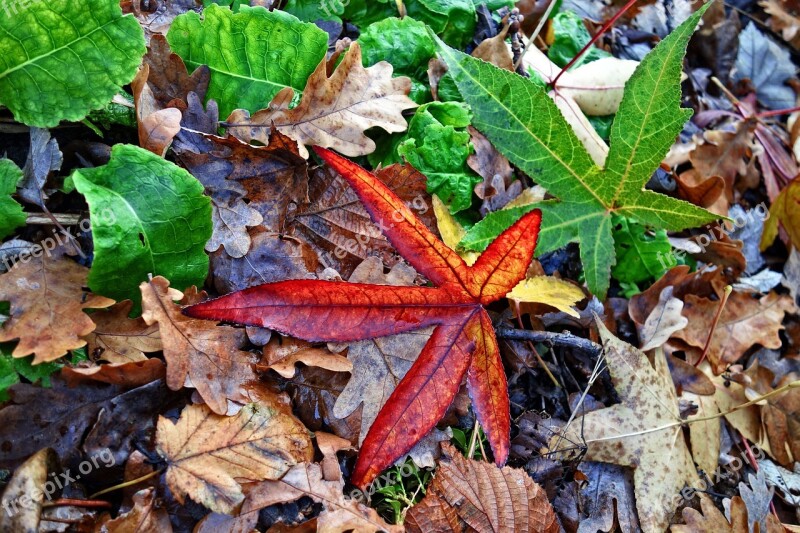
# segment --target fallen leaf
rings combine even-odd
[[[153,358],[142,361],[136,361],[88,366],[63,367],[60,374],[72,388],[82,381],[96,381],[131,388],[137,387],[164,378],[166,373],[166,367],[160,359]]]
[[[109,363],[127,363],[147,360],[144,352],[152,353],[163,350],[157,324],[147,325],[141,317],[129,318],[133,303],[129,300],[124,300],[104,310],[98,310],[91,314],[92,321],[96,324],[95,330],[84,337],[87,342],[87,351],[91,359],[105,361]]]
[[[47,478],[49,472],[55,472],[58,467],[57,455],[49,448],[43,448],[29,457],[24,463],[17,468],[5,487],[2,497],[2,505],[4,512],[0,514],[0,530],[12,532],[33,532],[40,531],[40,524],[45,494],[49,501],[55,494],[48,493],[46,483],[51,483],[55,491],[55,484]]]
[[[154,488],[148,488],[139,491],[133,495],[134,508],[129,511],[103,524],[103,531],[109,533],[142,533],[150,531],[157,531],[161,533],[172,533],[173,529],[166,509],[159,505]]]
[[[443,242],[451,250],[458,251],[458,243],[466,236],[466,231],[452,214],[447,206],[435,194],[432,198],[433,208],[437,222],[437,226]],[[459,254],[468,266],[474,265],[480,255],[478,252],[466,251],[459,252]]]
[[[534,276],[523,280],[508,293],[506,297],[517,302],[534,303],[542,303],[553,307],[569,315],[577,318],[580,314],[572,307],[586,297],[581,288],[566,281],[549,276]]]
[[[724,180],[726,197],[729,202],[733,201],[737,178],[746,176],[748,172],[747,160],[752,156],[753,135],[755,124],[750,121],[741,121],[736,124],[736,128],[734,132],[715,130],[708,130],[703,133],[702,140],[690,154],[689,158],[701,178],[708,179],[718,176]]]
[[[789,53],[759,31],[755,23],[750,22],[739,35],[739,50],[737,56],[735,68],[732,75],[733,80],[738,81],[748,79],[756,90],[759,102],[772,109],[782,109],[791,108],[795,102],[795,92],[784,82],[796,73]]]
[[[768,399],[760,404],[762,426],[769,439],[771,454],[782,465],[789,467],[800,458],[800,389],[795,388]],[[754,363],[745,372],[751,379],[750,388],[758,394],[767,394],[798,379],[798,374],[789,374],[780,377],[774,388],[775,375],[769,370]]]
[[[63,161],[63,156],[55,139],[51,137],[49,130],[36,127],[30,127],[30,148],[23,171],[24,175],[18,186],[17,193],[25,202],[44,207],[44,201],[48,198],[43,189],[50,173],[60,169]]]
[[[337,372],[352,372],[353,364],[346,358],[321,348],[314,347],[308,342],[288,337],[273,336],[269,342],[263,349],[263,357],[257,368],[261,370],[272,370],[286,378],[292,378],[295,374],[295,365],[300,362],[308,366],[314,366]]]
[[[685,421],[681,418],[676,394],[663,352],[655,351],[655,369],[644,353],[617,338],[597,318],[596,323],[603,343],[606,363],[621,403],[588,413],[574,421],[565,434],[572,441],[581,442],[581,431],[587,445],[586,459],[633,467],[637,510],[642,529],[647,532],[662,531],[668,526],[671,512],[670,504],[687,482],[692,487],[699,481],[690,452],[686,445],[681,427]],[[556,435],[551,441],[551,447],[564,438]]]
[[[318,155],[349,182],[400,254],[419,272],[427,277],[436,287],[401,287],[308,280],[292,280],[263,285],[185,309],[184,313],[197,318],[216,319],[271,328],[311,341],[350,342],[413,331],[432,326],[437,326],[416,361],[378,415],[363,443],[351,481],[357,486],[364,487],[381,471],[407,452],[442,418],[457,392],[465,375],[478,419],[484,427],[498,464],[504,464],[508,454],[510,423],[505,374],[490,319],[483,306],[501,298],[524,277],[532,256],[540,220],[538,210],[528,213],[495,240],[472,267],[467,267],[461,258],[436,238],[403,202],[374,176],[357,165],[323,148],[315,148]]]
[[[101,296],[89,294],[84,288],[87,282],[88,269],[65,257],[61,248],[32,257],[28,262],[19,261],[5,274],[0,275],[0,300],[10,301],[10,318],[4,322],[0,334],[0,342],[20,339],[12,354],[15,358],[34,354],[33,364],[56,360],[71,350],[87,345],[83,338],[95,329],[95,324],[83,310],[92,308],[97,309],[111,306],[115,301]]]
[[[157,103],[163,108],[172,107],[185,111],[188,106],[188,94],[194,91],[202,101],[207,91],[210,78],[210,71],[207,65],[198,66],[190,76],[183,61],[177,54],[172,53],[164,35],[156,34],[150,40],[147,53],[142,61],[149,66],[149,74],[147,78],[147,82]]]
[[[582,516],[579,523],[580,531],[613,531],[615,522],[619,524],[619,529],[624,533],[640,531],[639,521],[636,512],[633,477],[629,470],[616,465],[587,461],[581,463],[580,470],[587,478],[585,487],[581,491],[580,496]]]
[[[261,225],[264,219],[258,211],[246,203],[235,193],[226,190],[212,193],[212,216],[213,232],[210,240],[206,244],[204,249],[208,252],[214,252],[222,246],[227,254],[234,258],[242,258],[250,251],[251,239],[246,228]]]
[[[401,112],[418,106],[407,96],[411,88],[410,78],[404,77],[391,78],[392,66],[383,60],[366,69],[362,65],[360,46],[357,42],[352,45],[330,78],[326,75],[326,61],[322,61],[308,79],[299,104],[289,109],[295,93],[291,86],[281,90],[274,98],[268,108],[257,112],[251,118],[246,110],[235,110],[227,120],[229,131],[247,143],[255,139],[267,145],[269,128],[274,128],[298,141],[302,155],[308,157],[304,144],[333,148],[349,156],[367,155],[375,150],[375,143],[363,133],[371,127],[379,127],[390,133],[400,132],[408,128]]]
[[[230,417],[216,415],[205,405],[190,405],[185,408],[177,422],[159,416],[156,438],[156,450],[167,462],[166,480],[174,496],[183,505],[186,496],[215,512],[229,513],[245,499],[238,480],[253,482],[281,478],[293,465],[313,459],[313,449],[308,431],[298,420],[278,407],[252,403],[242,408],[237,415]]]
[[[355,450],[350,441],[332,434],[324,432],[315,432],[315,437],[319,450],[323,455],[323,459],[321,463],[323,478],[327,481],[338,481],[342,480],[342,475],[337,456],[337,452],[347,450]]]
[[[346,498],[342,492],[344,485],[344,481],[324,481],[319,464],[303,463],[293,467],[279,480],[260,483],[251,490],[242,508],[241,514],[254,512],[273,504],[293,501],[305,496],[323,505],[323,510],[317,518],[317,532],[353,531],[359,533],[368,533],[379,532],[398,533],[405,529],[401,526],[389,525],[372,509],[353,498]]]
[[[463,530],[480,531],[507,531],[553,533],[560,531],[560,525],[543,489],[533,481],[524,470],[507,467],[499,468],[489,463],[466,459],[450,445],[442,445],[445,457],[441,462],[434,480],[428,488],[426,496],[419,505],[412,507],[407,516],[407,521],[411,531],[448,531],[444,529],[427,529],[433,524],[453,523],[452,514],[443,508],[447,507],[454,508],[458,517],[458,522]]]
[[[80,462],[80,445],[93,445],[99,438],[106,439],[101,448],[108,448],[115,456],[126,457],[132,448],[132,441],[140,431],[147,432],[152,428],[156,413],[170,403],[169,391],[162,382],[155,382],[127,391],[120,387],[94,383],[85,383],[70,389],[59,377],[53,376],[51,389],[27,384],[16,384],[9,389],[10,402],[0,412],[0,466],[7,468],[15,467],[30,454],[31,450],[46,447],[54,448],[62,464],[68,464],[74,460]],[[103,422],[102,412],[116,416]],[[96,436],[91,433],[99,425],[101,434]],[[119,423],[123,418],[127,424]]]
[[[676,332],[686,327],[689,320],[681,314],[684,306],[682,301],[672,296],[674,287],[664,287],[660,295],[658,304],[650,313],[640,331],[641,350],[646,351],[656,348],[662,345]]]
[[[509,71],[514,72],[514,63],[510,52],[505,41],[510,26],[505,24],[501,31],[495,36],[485,39],[472,51],[471,56],[493,64],[498,67]]]
[[[786,233],[790,242],[794,248],[800,248],[800,211],[797,207],[800,196],[800,180],[794,179],[784,188],[780,192],[770,207],[769,216],[764,223],[764,228],[761,239],[761,251],[766,250],[774,241],[778,234],[779,225]]]
[[[683,508],[682,515],[685,525],[674,525],[669,529],[673,533],[703,533],[712,531],[723,533],[744,533],[749,531],[747,524],[747,513],[743,501],[736,495],[730,503],[730,518],[726,518],[716,507],[710,497],[703,493],[699,493],[701,512],[690,507]]]
[[[152,152],[161,157],[165,155],[176,134],[180,131],[182,114],[179,109],[170,107],[164,108],[157,102],[150,87],[147,82],[150,70],[149,64],[144,62],[131,84],[136,111],[139,141],[140,146]]]
[[[673,338],[681,339],[691,346],[703,349],[711,335],[711,339],[707,354],[715,373],[720,374],[730,365],[735,363],[753,346],[757,344],[772,349],[780,348],[782,344],[779,335],[785,313],[794,311],[794,305],[790,297],[773,292],[760,298],[753,294],[745,292],[732,291],[716,325],[712,330],[712,323],[721,302],[689,294],[684,297],[685,306],[682,313],[690,321],[685,328],[674,332]]]
[[[173,390],[179,390],[189,383],[195,388],[214,413],[225,414],[228,410],[228,399],[245,404],[248,398],[241,388],[246,382],[257,378],[252,366],[255,362],[253,354],[239,350],[245,343],[245,330],[224,326],[218,326],[210,322],[190,318],[181,314],[181,308],[173,302],[183,299],[185,294],[169,287],[169,283],[165,278],[158,276],[141,285],[143,311],[142,318],[149,325],[158,324],[167,366],[166,383]],[[203,299],[200,294],[194,301]]]
[[[790,0],[763,0],[758,3],[770,17],[768,23],[775,33],[780,33],[782,38],[796,49],[800,48],[800,18],[797,3]]]

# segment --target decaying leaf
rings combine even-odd
[[[684,328],[688,323],[688,319],[681,314],[683,307],[683,301],[673,297],[673,287],[665,287],[660,294],[658,305],[651,311],[640,332],[641,350],[646,351],[653,349],[662,345],[677,331]]]
[[[95,330],[95,324],[83,310],[110,307],[115,301],[104,297],[90,294],[84,289],[87,281],[88,269],[67,258],[60,249],[44,253],[40,249],[38,257],[33,257],[27,262],[19,261],[7,273],[0,275],[0,300],[11,302],[10,318],[4,322],[0,334],[0,342],[20,339],[12,354],[15,358],[34,354],[34,364],[52,361],[72,350],[84,346],[87,342],[82,338]]]
[[[87,342],[87,350],[90,357],[94,360],[101,360],[110,363],[123,363],[141,361],[148,359],[143,352],[153,353],[162,350],[162,345],[157,324],[148,325],[139,317],[133,319],[129,318],[133,303],[129,300],[124,300],[105,310],[99,310],[94,312],[91,317],[96,326],[95,330],[84,337]]]
[[[681,426],[684,421],[681,417],[676,394],[663,353],[658,350],[655,355],[655,369],[644,353],[615,337],[598,319],[597,324],[603,342],[606,362],[621,403],[585,414],[570,426],[566,436],[571,441],[580,442],[582,432],[588,447],[585,459],[633,467],[637,509],[642,529],[647,532],[663,531],[669,525],[672,498],[688,483],[693,486],[699,481],[691,455],[685,442]],[[551,442],[551,446],[564,439],[558,435]]]
[[[160,276],[141,284],[143,311],[142,317],[148,325],[158,324],[167,366],[167,385],[173,390],[178,390],[189,384],[196,389],[214,413],[223,414],[228,411],[228,399],[242,403],[247,403],[247,397],[242,388],[245,383],[256,378],[253,366],[255,362],[253,354],[239,350],[245,343],[245,330],[225,326],[218,326],[210,322],[190,318],[181,314],[181,308],[173,302],[183,299],[185,294],[170,287],[166,279]],[[203,297],[195,292],[186,303],[199,301]]]
[[[4,512],[0,513],[0,530],[12,532],[35,532],[40,530],[39,526],[46,493],[48,500],[56,495],[47,493],[45,484],[48,480],[48,473],[55,471],[58,465],[56,455],[51,448],[43,448],[34,454],[18,467],[7,484],[2,496],[2,507]]]
[[[682,512],[683,519],[686,524],[674,525],[669,529],[673,533],[704,533],[708,532],[731,533],[745,533],[754,531],[748,524],[748,509],[742,499],[738,496],[725,500],[726,509],[724,514],[716,507],[710,497],[703,493],[698,493],[700,500],[701,512],[687,506]],[[770,514],[765,518],[766,526],[759,530],[763,533],[782,533],[784,529],[776,517]]]
[[[681,339],[690,345],[701,349],[706,345],[709,335],[713,335],[711,339],[708,357],[716,374],[722,373],[728,365],[735,363],[753,346],[757,344],[772,349],[780,348],[781,344],[779,333],[783,328],[782,321],[786,312],[792,312],[794,308],[791,298],[773,292],[763,297],[745,292],[733,291],[726,303],[716,327],[712,331],[712,322],[721,302],[689,294],[684,297],[685,305],[682,313],[690,321],[685,328],[674,332],[673,338]]]
[[[164,108],[157,102],[150,87],[147,82],[150,70],[149,64],[144,62],[131,84],[134,95],[136,110],[139,140],[140,146],[163,158],[175,135],[180,131],[182,114],[179,109],[170,107]]]
[[[326,75],[326,62],[323,60],[309,78],[300,102],[296,107],[288,109],[295,93],[291,86],[281,90],[271,102],[269,108],[256,112],[251,118],[246,110],[235,110],[228,119],[229,130],[239,138],[246,141],[256,140],[268,144],[268,130],[273,127],[299,142],[302,154],[307,157],[304,144],[333,148],[349,156],[367,155],[375,150],[375,143],[363,133],[369,128],[379,127],[391,133],[404,131],[408,126],[401,112],[417,106],[408,96],[411,86],[410,79],[405,77],[392,78],[392,66],[383,61],[365,69],[362,65],[361,52],[358,43],[353,43],[330,78]]]
[[[770,207],[769,217],[765,221],[761,241],[761,251],[766,250],[773,242],[778,235],[779,226],[785,231],[790,243],[796,248],[800,248],[800,211],[797,207],[800,196],[800,179],[794,179],[784,188],[779,193]]]
[[[205,251],[213,252],[223,246],[227,254],[234,258],[242,258],[250,251],[251,239],[246,228],[260,225],[263,221],[262,215],[255,209],[243,201],[239,195],[230,191],[217,191],[212,196],[212,215],[213,231],[211,239],[205,244]]]
[[[215,512],[229,513],[245,499],[239,482],[255,482],[270,479],[280,479],[292,466],[313,459],[313,449],[308,431],[298,420],[277,406],[252,403],[242,408],[237,415],[230,417],[216,415],[205,405],[190,405],[185,408],[176,423],[160,416],[157,425],[156,450],[166,460],[168,467],[166,478],[172,493],[183,504],[186,496]]]
[[[533,481],[524,470],[507,467],[499,468],[489,463],[467,459],[450,445],[442,445],[445,456],[424,499],[409,511],[407,518],[408,530],[414,532],[476,531],[489,532],[505,531],[551,533],[560,532],[560,525],[543,489]],[[455,509],[455,518],[449,509]]]
[[[259,370],[272,370],[286,378],[292,378],[295,374],[295,366],[298,362],[309,366],[315,366],[338,372],[352,372],[353,363],[345,357],[330,352],[322,348],[318,348],[305,341],[274,335],[269,342],[263,349],[263,356],[261,361],[258,365]]]
[[[157,531],[161,533],[172,533],[173,529],[167,511],[160,505],[154,489],[148,488],[139,491],[133,495],[134,507],[129,511],[103,524],[103,531],[109,533],[144,533],[150,531]]]
[[[277,503],[290,502],[306,496],[323,505],[323,510],[317,519],[317,531],[353,531],[359,533],[375,533],[379,532],[398,533],[404,530],[402,526],[393,526],[388,524],[372,509],[353,498],[346,498],[342,492],[344,487],[344,481],[324,481],[320,465],[312,463],[301,463],[291,468],[280,480],[263,482],[255,486],[250,492],[242,507],[241,514],[254,513],[263,508]]]
[[[141,361],[136,361],[85,366],[66,366],[62,368],[61,375],[71,387],[83,381],[94,381],[116,385],[128,388],[134,388],[164,378],[166,373],[166,367],[161,359],[152,358]]]

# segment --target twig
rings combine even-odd
[[[589,340],[574,335],[568,332],[559,333],[546,331],[536,331],[520,330],[512,328],[501,327],[496,329],[497,337],[509,340],[517,340],[548,343],[554,346],[569,347],[594,355],[601,353],[602,349],[600,345]]]
[[[694,366],[697,367],[706,359],[717,325],[721,317],[722,312],[729,297],[732,291],[732,285],[727,285],[724,290],[724,293],[720,301],[718,308],[711,325],[710,332],[708,336],[700,358]]]
[[[140,477],[129,481],[112,486],[92,494],[89,498],[92,499],[96,497],[118,489],[120,489],[140,483],[156,476],[162,473],[165,470],[162,468]]]

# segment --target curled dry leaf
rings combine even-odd
[[[33,532],[40,531],[39,527],[42,511],[43,495],[49,472],[55,471],[58,466],[57,455],[49,448],[44,448],[35,453],[16,469],[13,475],[6,485],[2,497],[2,505],[3,511],[0,515],[0,530],[11,532]]]
[[[74,386],[83,381],[96,381],[131,388],[137,387],[165,377],[166,367],[160,359],[152,358],[141,361],[135,361],[119,363],[112,363],[88,366],[66,366],[62,368],[61,375],[70,386]]]
[[[666,530],[672,511],[669,506],[686,483],[695,486],[699,481],[691,455],[686,445],[681,427],[684,421],[681,417],[676,392],[662,351],[655,351],[655,369],[644,353],[617,338],[597,318],[596,323],[603,342],[606,362],[621,403],[588,413],[569,426],[564,436],[555,436],[550,443],[557,451],[564,441],[580,442],[583,437],[587,445],[586,459],[633,467],[637,510],[642,530],[649,532]]]
[[[210,68],[206,65],[198,66],[190,76],[184,62],[178,55],[171,52],[166,38],[162,35],[154,35],[150,40],[147,53],[142,61],[150,67],[147,82],[157,103],[163,108],[175,107],[184,112],[188,107],[188,96],[190,92],[195,92],[202,101],[205,97],[210,79]]]
[[[308,366],[315,366],[338,372],[351,372],[354,365],[345,357],[331,352],[322,348],[313,347],[311,343],[288,337],[280,337],[275,335],[263,349],[263,357],[258,366],[259,370],[272,370],[286,378],[292,378],[295,374],[295,365],[300,362]]]
[[[412,85],[408,77],[392,77],[392,66],[383,60],[366,69],[362,65],[359,43],[353,43],[330,78],[326,75],[326,62],[322,60],[308,80],[300,102],[296,107],[288,109],[295,92],[290,86],[280,91],[274,98],[267,109],[256,112],[251,118],[246,110],[235,110],[228,119],[229,131],[244,141],[258,140],[267,145],[269,129],[274,128],[298,141],[303,156],[308,157],[304,144],[333,148],[348,156],[367,155],[375,150],[375,143],[363,133],[369,128],[379,127],[390,133],[404,131],[408,126],[401,112],[418,106],[407,96]]]
[[[0,334],[0,342],[20,339],[12,354],[15,358],[34,354],[33,365],[55,360],[72,350],[87,345],[83,337],[95,330],[95,324],[83,310],[110,307],[115,301],[104,297],[90,294],[84,289],[87,281],[88,269],[65,257],[62,250],[57,249],[25,262],[19,261],[7,273],[0,275],[0,300],[10,302],[10,318],[4,322]]]
[[[629,60],[612,57],[605,57],[565,72],[559,80],[558,91],[573,98],[583,112],[590,116],[602,116],[616,113],[622,100],[623,92],[625,84],[632,75],[639,63],[638,61]]]
[[[560,525],[543,489],[531,479],[524,470],[507,467],[499,468],[489,463],[466,459],[453,446],[445,444],[443,448],[444,457],[425,498],[408,512],[406,523],[407,530],[413,532],[479,531],[484,532],[514,531],[518,532],[555,533],[560,531]]]
[[[164,156],[175,136],[180,130],[182,114],[179,109],[170,107],[164,108],[157,102],[147,82],[150,70],[149,63],[144,63],[131,83],[136,111],[139,142],[140,146],[162,157]]]
[[[228,410],[227,399],[246,404],[247,398],[241,387],[248,381],[257,378],[252,366],[255,362],[253,354],[240,350],[245,342],[245,330],[226,326],[218,326],[211,322],[193,319],[183,315],[179,306],[173,302],[185,297],[182,292],[169,287],[169,283],[165,278],[158,276],[149,281],[141,284],[143,313],[142,317],[147,324],[158,324],[167,366],[167,385],[173,390],[178,390],[190,383],[215,413],[224,415]],[[186,292],[192,300],[183,303],[194,303],[202,299],[202,295]]]
[[[684,303],[677,298],[673,297],[673,286],[663,288],[659,297],[659,301],[655,308],[650,313],[640,331],[641,351],[647,351],[663,345],[675,332],[687,327],[688,319],[681,314]]]
[[[103,524],[102,532],[107,533],[142,533],[147,532],[172,533],[173,529],[167,511],[160,505],[154,489],[148,488],[139,491],[133,495],[134,506],[131,510]]]
[[[263,508],[274,504],[294,501],[305,496],[323,505],[323,510],[317,518],[317,531],[326,532],[351,531],[358,533],[375,533],[380,532],[399,533],[404,530],[402,526],[389,525],[379,516],[375,510],[361,503],[355,498],[346,498],[343,493],[344,481],[324,481],[320,465],[312,463],[303,463],[293,467],[279,480],[260,483],[251,489],[241,511],[241,515],[251,513],[257,516],[257,511]]]
[[[157,424],[156,449],[167,462],[166,480],[177,500],[184,504],[186,496],[215,512],[229,513],[245,499],[239,481],[255,482],[281,478],[292,466],[313,459],[313,450],[308,430],[293,416],[278,406],[253,404],[242,407],[237,415],[230,417],[215,415],[206,405],[190,405],[185,408],[177,423],[160,416]]]
[[[130,319],[129,315],[133,304],[130,300],[124,300],[104,310],[95,311],[91,317],[97,327],[90,333],[84,337],[87,342],[87,350],[91,360],[101,360],[110,363],[125,363],[148,360],[144,352],[152,353],[162,351],[162,344],[157,324],[147,325],[141,317]]]

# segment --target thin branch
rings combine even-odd
[[[496,329],[497,337],[509,340],[516,340],[536,342],[542,342],[557,346],[573,348],[593,355],[597,355],[602,351],[602,347],[598,344],[568,332],[559,333],[546,331],[531,331],[502,327]]]

